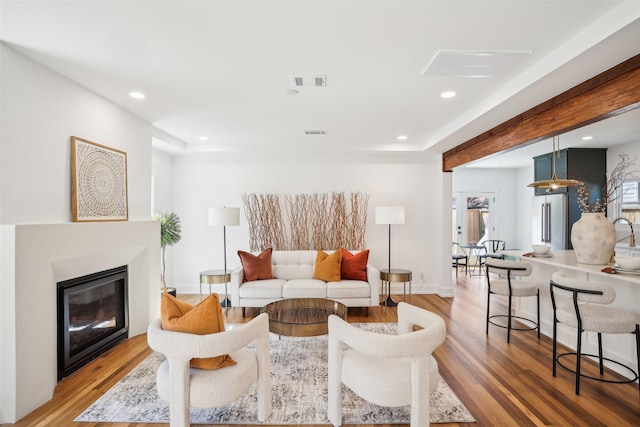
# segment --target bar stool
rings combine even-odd
[[[614,301],[616,296],[614,288],[607,283],[588,282],[571,278],[560,272],[555,272],[550,282],[550,293],[554,313],[553,328],[553,376],[556,377],[556,364],[576,375],[575,391],[576,395],[580,395],[580,378],[584,377],[598,381],[612,383],[631,383],[639,379],[639,373],[628,366],[603,356],[602,351],[602,333],[613,334],[633,333],[636,337],[636,344],[637,366],[640,366],[640,331],[637,319],[633,313],[606,306]],[[577,328],[577,342],[576,351],[557,354],[557,323],[562,323]],[[633,378],[625,380],[615,380],[604,378],[604,359],[626,369],[632,374]],[[584,331],[596,332],[598,336],[598,355],[581,353],[582,335]],[[599,370],[601,377],[596,377],[581,373],[581,356],[597,357],[599,362]],[[562,364],[561,358],[571,355],[576,355],[576,366],[574,370]]]
[[[513,261],[494,258],[486,258],[486,275],[488,288],[487,303],[486,334],[488,334],[490,324],[507,329],[507,341],[509,344],[511,330],[533,330],[538,329],[538,338],[540,338],[539,322],[540,316],[540,305],[539,286],[535,283],[524,280],[512,280],[517,277],[525,277],[530,275],[532,271],[531,264],[519,261]],[[537,304],[537,318],[534,322],[534,320],[512,314],[512,301],[513,297],[529,297],[535,295]],[[490,298],[492,294],[498,294],[508,296],[508,314],[500,314],[490,315]],[[514,327],[512,323],[514,318],[523,320],[534,325],[532,326]],[[504,318],[507,317],[507,326],[495,322],[490,319],[497,318]],[[490,273],[498,274],[498,277],[492,279]]]

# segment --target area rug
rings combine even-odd
[[[270,336],[271,369],[273,414],[266,420],[267,424],[295,425],[316,424],[330,424],[327,415],[327,336],[304,338]],[[155,373],[165,357],[158,353],[153,353],[74,420],[81,422],[169,423],[169,404],[157,395],[155,384]],[[344,424],[386,424],[409,423],[409,407],[388,408],[374,405],[361,399],[343,385],[343,402],[342,411]],[[260,424],[256,417],[257,409],[255,387],[231,405],[209,409],[192,408],[190,416],[192,424]],[[464,422],[474,422],[474,419],[445,381],[441,380],[437,389],[431,396],[431,423]],[[397,323],[357,323],[357,327],[382,333],[397,333]]]

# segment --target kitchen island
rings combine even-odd
[[[611,284],[616,292],[616,299],[610,306],[634,313],[640,324],[640,274],[618,272],[611,274],[601,271],[607,267],[613,267],[613,264],[605,265],[591,265],[578,263],[573,250],[563,250],[551,251],[548,257],[525,256],[526,251],[510,250],[502,251],[507,259],[530,262],[533,268],[530,279],[540,284],[540,325],[542,334],[552,337],[553,311],[549,291],[550,287],[549,283],[553,272],[562,271],[567,275],[577,279],[582,279],[589,282],[601,282]],[[638,370],[635,347],[635,337],[632,333],[618,335],[603,335],[603,355]],[[518,298],[515,306],[516,314],[520,316],[535,318],[535,300],[531,298]],[[558,324],[558,341],[572,349],[576,348],[576,329]],[[583,353],[597,354],[597,334],[588,332],[583,335]],[[618,371],[625,375],[629,374],[624,371]],[[615,364],[609,367],[616,369]]]

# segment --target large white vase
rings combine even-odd
[[[573,225],[571,233],[571,240],[578,262],[586,264],[599,265],[609,264],[612,257],[616,241],[616,235],[614,226],[604,215],[604,213],[599,212],[597,213],[583,213],[580,219]]]

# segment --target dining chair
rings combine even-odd
[[[487,258],[498,259],[504,259],[504,255],[500,251],[505,249],[505,241],[496,239],[488,239],[490,240],[485,240],[481,243],[485,248],[483,253],[479,254],[479,259],[480,269],[485,266]]]
[[[468,254],[462,246],[456,242],[452,242],[452,266],[455,267],[456,279],[458,278],[458,267],[463,265],[466,276],[468,273],[468,266],[469,258]]]

